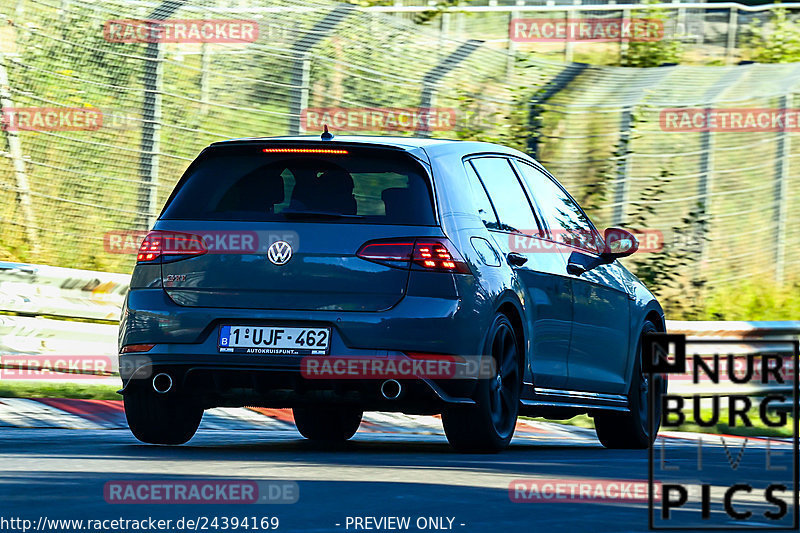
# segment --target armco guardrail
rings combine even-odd
[[[28,264],[0,262],[0,310],[14,312],[26,315],[47,315],[74,318],[109,320],[118,320],[123,299],[129,285],[130,275],[118,274]]]
[[[73,320],[118,321],[123,300],[129,285],[130,275],[27,264],[0,262],[0,312],[17,313],[0,315],[0,369],[23,370],[12,375],[26,377],[39,375],[34,372],[25,374],[32,366],[53,364],[64,365],[63,358],[46,358],[40,362],[28,363],[19,355],[54,356],[80,356],[86,358],[105,355],[112,364],[112,371],[116,371],[116,357],[112,357],[117,351],[117,326],[114,324]],[[42,379],[47,380],[51,377],[62,381],[71,377],[67,374],[43,374]],[[13,374],[8,372],[3,377]]]
[[[0,315],[0,353],[49,354],[108,355],[116,353],[117,325],[31,317]]]
[[[667,328],[670,333],[685,334],[687,341],[687,357],[690,353],[702,356],[710,364],[709,359],[716,354],[724,355],[733,354],[738,364],[737,375],[741,376],[746,373],[744,356],[768,354],[782,358],[784,383],[769,382],[765,384],[756,379],[744,386],[722,383],[716,385],[707,380],[696,384],[691,379],[670,379],[670,392],[681,394],[699,394],[705,396],[732,393],[745,393],[755,396],[760,396],[769,393],[784,394],[787,398],[786,407],[790,407],[795,369],[795,344],[786,341],[796,341],[800,335],[800,321],[667,321]],[[755,365],[755,372],[760,372],[759,365]]]
[[[673,321],[667,320],[667,328],[670,333],[684,334],[689,338],[720,338],[786,340],[797,339],[800,335],[800,321]]]
[[[28,264],[0,262],[0,312],[12,312],[18,315],[0,315],[0,356],[12,354],[106,356],[117,354],[117,326],[113,324],[75,321],[67,319],[110,320],[117,321],[130,279],[129,275]],[[747,342],[753,340],[785,341],[800,338],[800,321],[769,322],[723,321],[667,321],[668,332],[685,334],[688,339],[720,339],[741,341],[725,344],[726,353],[778,353],[791,357],[791,347],[785,342],[759,344]],[[670,387],[674,390],[698,386],[683,382]]]

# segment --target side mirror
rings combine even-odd
[[[604,239],[605,249],[602,256],[609,261],[624,257],[629,256],[636,252],[639,247],[639,243],[635,236],[627,230],[619,228],[609,228],[604,231]]]

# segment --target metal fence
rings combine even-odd
[[[440,38],[404,21],[333,2],[264,2],[256,6],[218,1],[110,2],[24,0],[4,6],[0,26],[0,103],[4,110],[39,107],[96,109],[103,114],[103,126],[91,131],[1,131],[0,193],[4,231],[0,241],[0,258],[127,272],[133,263],[132,249],[111,249],[105,239],[107,232],[147,229],[188,162],[209,142],[235,137],[303,133],[302,112],[308,107],[394,107],[457,106],[462,91],[480,92],[482,101],[504,105],[509,102],[508,55],[476,41],[458,41]],[[240,43],[139,43],[109,42],[102,30],[109,19],[248,19],[258,23],[258,40]],[[523,85],[538,85],[564,67],[554,64],[530,73]],[[440,135],[454,135],[452,128]]]
[[[798,65],[677,66],[643,69],[594,66],[549,60],[491,44],[491,35],[472,30],[465,41],[379,12],[333,2],[265,0],[254,5],[211,0],[181,1],[90,2],[86,0],[20,0],[0,6],[0,105],[5,111],[21,108],[94,109],[102,113],[102,126],[92,130],[4,129],[0,134],[0,259],[123,272],[132,268],[135,246],[115,246],[108,233],[147,229],[188,162],[209,142],[227,138],[304,132],[303,113],[309,108],[443,107],[453,109],[458,119],[451,129],[422,133],[443,137],[495,139],[524,147],[546,164],[591,211],[599,225],[633,222],[663,231],[666,242],[680,242],[696,228],[685,220],[700,208],[705,225],[689,273],[714,285],[750,279],[796,281],[800,256],[800,231],[798,145],[793,131],[757,132],[669,132],[660,127],[659,114],[666,108],[791,107],[800,77]],[[258,23],[258,40],[239,43],[111,43],[102,31],[109,19],[154,19],[248,19]]]
[[[616,64],[628,43],[625,39],[607,43],[564,41],[544,44],[520,44],[511,40],[509,29],[513,20],[528,17],[550,18],[555,21],[610,18],[629,19],[633,17],[656,17],[663,22],[663,39],[679,42],[682,58],[689,63],[717,65],[730,64],[749,59],[748,42],[754,35],[768,31],[777,11],[786,11],[788,21],[800,20],[800,3],[776,3],[752,6],[731,2],[664,2],[660,3],[571,0],[548,1],[524,0],[494,0],[471,2],[465,5],[443,7],[436,1],[397,0],[392,6],[370,6],[369,11],[391,14],[409,20],[425,19],[429,28],[448,38],[461,39],[477,38],[510,51],[532,51],[566,61],[583,61],[595,64]]]

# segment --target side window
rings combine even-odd
[[[486,192],[470,162],[464,162],[469,189],[475,205],[478,209],[478,213],[485,226],[490,229],[499,229],[499,224],[493,207]]]
[[[518,166],[555,240],[569,244],[599,254],[599,236],[593,228],[592,224],[574,200],[552,179],[530,164],[518,161]]]
[[[508,231],[518,231],[530,235],[539,234],[540,230],[527,197],[510,163],[507,159],[499,157],[485,157],[470,160],[486,189],[499,218],[500,229]]]

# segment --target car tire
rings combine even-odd
[[[667,381],[664,376],[654,375],[651,383],[649,378],[642,372],[642,336],[658,331],[654,324],[648,321],[644,324],[639,340],[632,380],[628,395],[630,412],[626,413],[617,413],[597,414],[594,419],[596,431],[599,440],[606,448],[615,449],[648,449],[655,440],[661,420],[661,397],[666,391]],[[650,398],[649,388],[655,385],[657,394],[654,410],[654,427],[651,435],[649,424]]]
[[[175,445],[183,444],[191,439],[197,431],[204,412],[202,407],[175,393],[160,394],[147,388],[126,391],[124,395],[124,408],[129,427],[134,436],[140,441],[152,444]]]
[[[341,406],[329,407],[315,407],[297,407],[293,408],[294,421],[297,428],[303,437],[312,441],[335,442],[344,442],[354,436],[360,425],[364,412],[355,408]]]
[[[514,329],[510,321],[505,315],[498,313],[494,318],[487,337],[487,345],[483,353],[495,360],[495,376],[490,379],[479,379],[474,399],[477,404],[468,406],[455,406],[442,413],[443,426],[449,443],[457,451],[465,453],[497,453],[507,447],[513,435],[518,415],[522,383],[521,370],[521,352]]]

